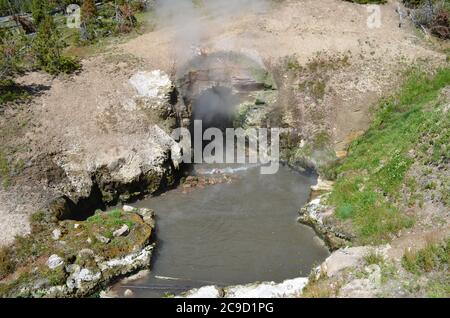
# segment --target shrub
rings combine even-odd
[[[0,250],[0,280],[2,279],[13,272],[15,268],[15,264],[12,259],[13,257],[11,249],[8,247],[1,247]]]
[[[416,26],[421,27],[428,28],[433,35],[446,39],[450,38],[450,26],[449,22],[450,8],[450,4],[445,1],[439,1],[424,0],[420,1],[405,1],[406,4],[414,8],[411,16],[413,21]]]
[[[412,273],[429,272],[433,270],[438,270],[441,268],[446,266],[448,268],[450,252],[450,238],[445,243],[441,244],[429,244],[423,249],[416,252],[406,251],[402,259],[402,266],[407,270]]]
[[[32,17],[34,22],[38,27],[45,19],[45,18],[49,13],[49,9],[48,1],[37,0],[33,0],[32,3],[31,7]]]
[[[41,69],[51,74],[68,73],[72,73],[80,68],[80,64],[72,58],[64,57],[62,54],[62,50],[65,46],[65,44],[61,39],[60,33],[57,29],[53,19],[51,16],[46,16],[42,23],[40,25],[36,36],[33,42],[32,49],[36,59],[36,65]]]
[[[22,34],[13,32],[8,30],[0,30],[0,80],[4,80],[8,78],[12,75],[19,70],[22,64],[24,55],[27,51],[27,42],[25,38]]]
[[[449,12],[448,14],[448,12],[444,10],[439,10],[441,11],[438,11],[433,20],[431,24],[430,31],[435,35],[441,38],[448,39],[450,38]]]

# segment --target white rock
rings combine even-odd
[[[121,225],[123,226],[117,230],[113,232],[113,236],[116,237],[125,236],[129,233],[129,229],[128,225],[124,224],[125,225]]]
[[[323,180],[319,177],[317,184],[313,186],[311,186],[311,190],[314,191],[332,191],[334,184],[334,182],[333,181]]]
[[[62,234],[60,229],[54,229],[52,232],[52,239],[56,241],[57,240],[59,240]]]
[[[329,277],[331,277],[335,275],[341,271],[346,268],[353,267],[357,266],[372,249],[373,248],[367,247],[362,246],[360,247],[356,247],[346,248],[340,249],[332,253],[325,261],[321,266],[321,270]]]
[[[144,208],[140,208],[137,213],[143,218],[144,222],[152,227],[154,227],[155,223],[154,216],[154,211],[150,209]]]
[[[288,298],[297,297],[301,295],[304,288],[308,282],[308,278],[302,278],[304,277],[284,281],[279,284],[272,282],[268,282],[264,283],[230,287],[225,289],[225,298]]]
[[[51,269],[53,270],[59,267],[64,265],[64,261],[62,258],[55,254],[54,254],[50,256],[47,262],[47,266]]]
[[[198,289],[194,289],[183,294],[178,298],[218,298],[222,297],[227,298],[291,298],[300,296],[302,293],[304,288],[308,282],[308,278],[302,277],[284,281],[284,282],[278,284],[274,282],[267,282],[233,286],[222,289],[215,286],[206,286]]]
[[[146,269],[144,270],[142,270],[135,274],[124,278],[121,281],[122,284],[126,284],[140,280],[145,278],[149,276],[150,272],[150,270]]]
[[[101,277],[101,272],[93,272],[86,268],[81,268],[77,265],[68,268],[71,273],[69,277],[66,282],[67,287],[71,290],[76,289],[85,289],[83,288],[89,289],[88,285],[89,286],[94,285]]]
[[[221,296],[221,291],[218,287],[214,286],[206,286],[198,289],[194,289],[183,295],[182,298],[220,298]],[[181,297],[176,297],[179,298]]]
[[[172,86],[172,82],[167,74],[159,70],[155,70],[151,72],[146,72],[142,71],[137,73],[131,77],[129,81],[131,85],[135,88],[139,96],[153,98],[162,97],[167,95],[168,91]]]
[[[140,268],[145,267],[150,265],[151,256],[154,247],[153,245],[149,245],[142,250],[128,255],[121,258],[112,259],[104,262],[99,263],[98,265],[101,271],[104,272],[110,269],[119,268],[127,268],[128,270],[127,272]]]
[[[366,267],[365,270],[369,275],[369,277],[368,278],[373,285],[380,285],[382,276],[381,274],[381,270],[380,266],[376,264],[373,264]]]
[[[123,211],[126,212],[132,212],[136,211],[136,208],[133,207],[128,205],[124,205],[122,208]]]
[[[100,292],[99,297],[102,298],[120,298],[117,292],[117,291],[110,289],[106,290],[104,290]]]
[[[78,229],[80,225],[81,224],[76,223],[75,225],[74,223],[74,229]]]
[[[127,297],[132,297],[134,294],[132,290],[128,289],[127,288],[124,292],[124,296]]]
[[[94,258],[95,255],[94,252],[90,249],[85,248],[81,250],[78,253],[78,257],[85,258]]]
[[[110,242],[110,239],[100,234],[95,234],[95,238],[102,243],[106,244]]]

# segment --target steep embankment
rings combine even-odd
[[[335,169],[337,177],[333,190],[314,200],[301,211],[301,220],[315,227],[332,248],[351,245],[390,243],[384,247],[348,258],[353,261],[328,260],[306,288],[305,296],[449,296],[449,223],[450,151],[449,146],[450,134],[450,69],[444,68],[430,75],[413,69],[399,93],[382,102],[376,112],[375,119],[367,132],[351,144],[348,156]],[[329,271],[330,264],[340,264],[339,270]]]

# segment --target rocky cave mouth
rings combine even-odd
[[[202,121],[202,126],[203,130],[210,128],[217,128],[224,132],[228,128],[234,128],[234,114],[240,98],[234,94],[230,88],[221,86],[213,86],[213,87],[203,92],[193,103],[193,112],[192,117],[193,121]]]
[[[192,138],[194,138],[194,121],[202,121],[202,135],[208,128],[216,128],[225,133],[227,128],[247,128],[238,120],[242,113],[257,107],[259,112],[270,105],[264,98],[269,94],[276,95],[277,90],[272,77],[263,63],[241,53],[223,51],[219,51],[208,54],[200,55],[195,57],[178,70],[176,85],[181,98],[175,107],[178,115],[180,126],[189,128]],[[254,128],[260,127],[265,124],[261,121],[248,125]],[[208,142],[203,142],[204,147]]]
[[[315,174],[299,173],[283,166],[277,174],[267,176],[261,175],[255,165],[247,164],[196,163],[189,166],[189,176],[198,179],[228,175],[237,180],[230,182],[220,182],[205,187],[201,186],[185,194],[184,185],[162,196],[152,197],[136,202],[133,206],[154,209],[158,217],[156,240],[156,253],[152,261],[152,271],[148,276],[131,283],[115,285],[116,290],[131,289],[137,297],[160,297],[166,293],[179,293],[189,289],[214,284],[223,286],[261,281],[280,281],[307,274],[316,263],[328,255],[327,249],[315,243],[313,230],[296,222],[297,209],[306,203],[310,192],[310,186],[316,182]],[[188,66],[189,71],[179,79],[177,89],[180,93],[178,113],[186,117],[181,121],[194,138],[194,121],[202,120],[202,134],[209,128],[215,128],[225,132],[227,128],[263,127],[263,121],[253,122],[245,127],[237,118],[245,110],[263,113],[270,104],[265,98],[267,94],[277,95],[277,91],[264,81],[269,75],[265,68],[250,59],[235,54],[219,52],[210,56],[199,56]],[[282,265],[278,259],[290,259]],[[210,142],[204,140],[203,147]]]

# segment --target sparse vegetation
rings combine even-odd
[[[373,251],[371,253],[367,254],[364,258],[365,261],[367,265],[378,264],[376,265],[381,265],[384,263],[384,259],[382,255],[380,253]]]
[[[67,264],[78,264],[82,266],[92,266],[96,264],[88,264],[78,252],[84,249],[88,249],[103,259],[111,259],[125,255],[135,251],[137,247],[144,247],[148,242],[152,229],[142,221],[141,217],[134,213],[125,213],[119,209],[108,212],[99,211],[93,216],[84,221],[72,221],[68,220],[59,222],[48,218],[48,211],[38,211],[31,217],[32,231],[30,235],[16,237],[13,245],[0,249],[0,296],[17,295],[21,293],[19,289],[34,283],[40,279],[46,279],[50,287],[60,285],[67,279],[68,273],[61,268],[53,270],[48,268],[46,261],[50,255],[56,254],[63,258]],[[113,232],[125,224],[130,227],[130,233],[126,236],[117,237],[113,236]],[[57,227],[61,232],[61,238],[66,244],[62,244],[52,238],[52,232]],[[3,279],[10,274],[15,272],[20,274],[10,279]],[[100,235],[107,238],[111,241],[106,243],[99,240]],[[38,268],[38,271],[31,271],[31,268]]]
[[[40,24],[38,30],[37,34],[32,44],[32,51],[36,58],[36,64],[38,67],[51,74],[66,73],[72,73],[80,68],[80,64],[72,58],[63,56],[62,51],[65,46],[65,42],[61,40],[61,37],[53,19],[51,16],[46,16]]]
[[[439,270],[448,271],[448,269],[450,258],[450,239],[442,244],[430,243],[423,249],[416,252],[406,251],[403,257],[402,262],[403,267],[410,272],[416,274],[423,272],[430,272],[434,270]]]
[[[2,184],[1,185],[6,188],[9,186],[10,180],[10,167],[8,159],[5,156],[1,150],[0,152],[0,175],[2,182]]]
[[[413,10],[411,16],[412,20],[417,27],[427,29],[434,35],[443,39],[450,39],[450,3],[446,0],[403,0],[404,4]]]

